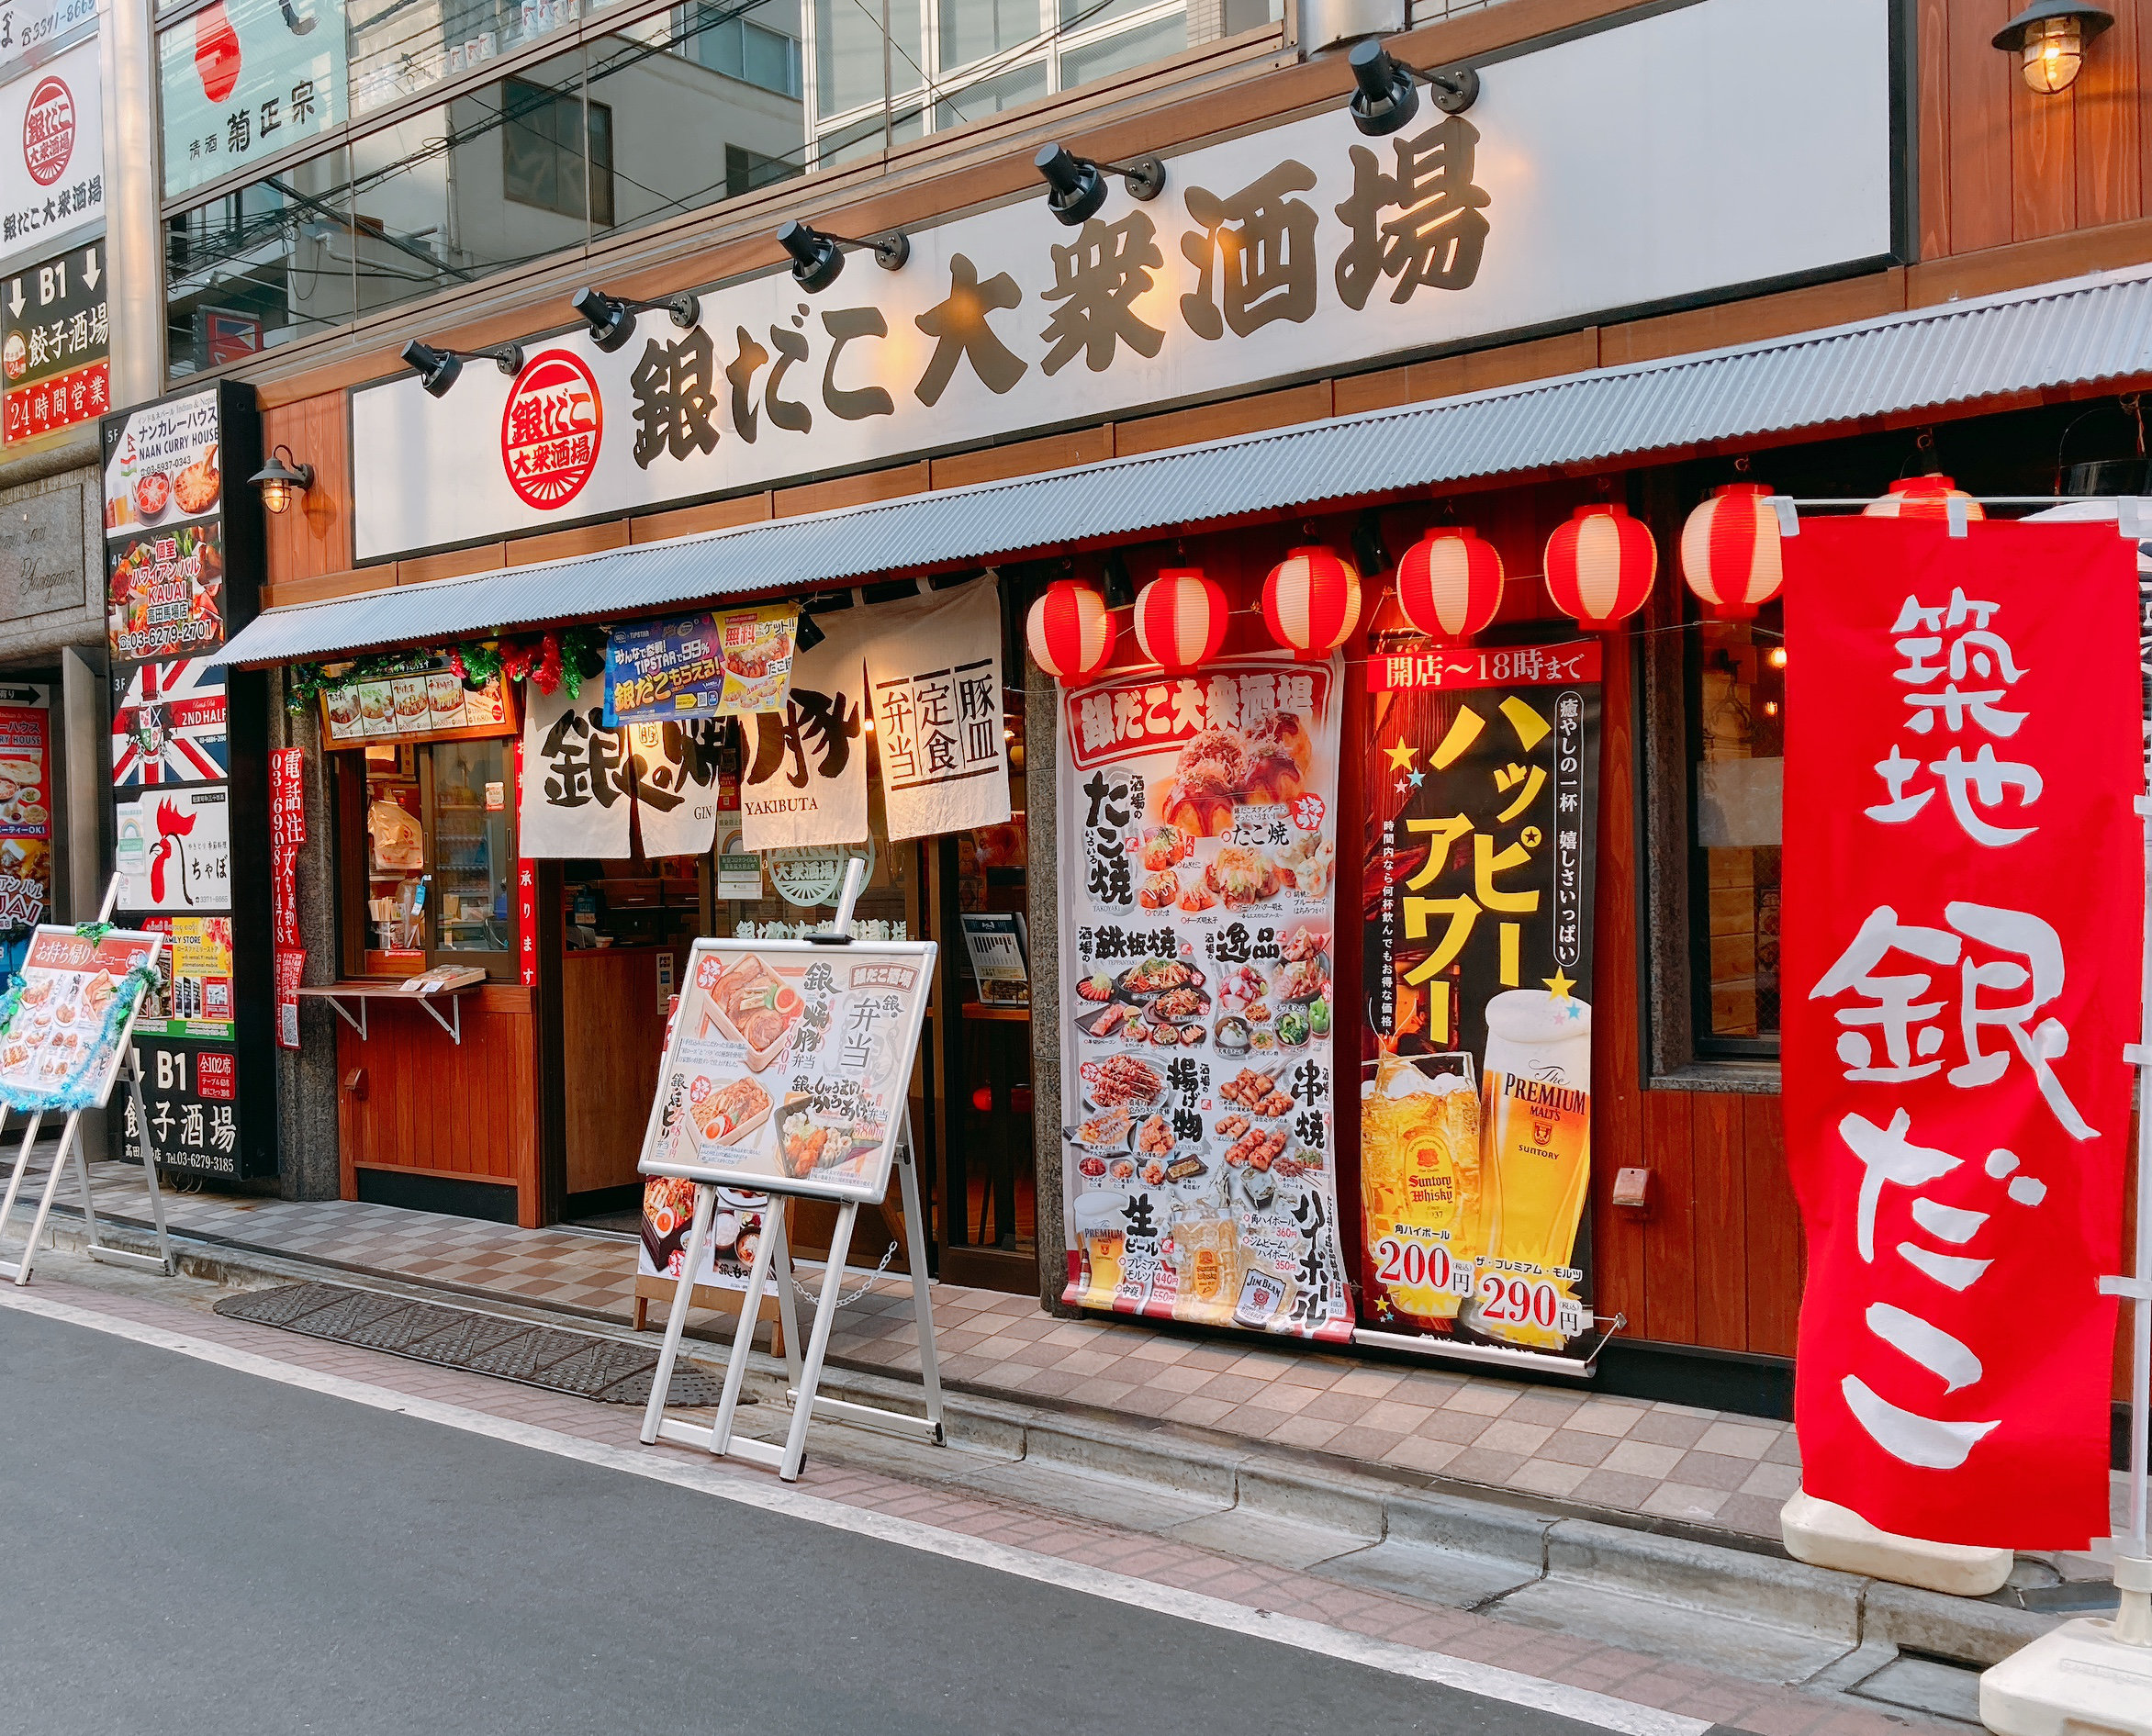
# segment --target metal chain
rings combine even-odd
[[[898,1242],[891,1239],[875,1271],[854,1291],[848,1294],[841,1294],[831,1305],[835,1309],[842,1309],[858,1301],[871,1291],[876,1281],[886,1271],[898,1249]],[[790,1281],[798,1297],[812,1305],[820,1306],[820,1297],[802,1284],[794,1277]]]

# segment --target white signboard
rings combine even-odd
[[[165,195],[171,196],[213,181],[339,127],[345,118],[346,29],[342,0],[223,0],[162,31],[158,39]]]
[[[219,913],[230,910],[229,790],[225,785],[153,790],[116,806],[115,868],[122,881],[118,906],[132,912]]]
[[[1363,140],[1339,106],[1293,123],[1168,158],[1166,191],[1148,205],[1131,201],[1116,176],[1100,214],[1077,230],[1054,219],[1041,186],[1005,204],[912,233],[909,263],[892,274],[854,252],[835,285],[810,296],[781,270],[703,295],[700,327],[684,334],[648,313],[622,350],[601,354],[583,331],[532,342],[518,379],[474,367],[439,401],[408,374],[353,396],[356,554],[365,561],[1116,414],[1527,330],[1719,294],[1889,256],[1893,243],[1889,0],[1702,0],[1487,66],[1481,97],[1466,117],[1444,117],[1429,104],[1395,138]]]
[[[50,45],[95,22],[97,13],[96,0],[0,0],[0,80],[11,79],[18,70],[41,58]]]
[[[93,39],[0,86],[0,260],[29,252],[49,253],[71,233],[102,222],[104,214],[102,110],[98,45]]]

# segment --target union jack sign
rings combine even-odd
[[[203,658],[136,664],[115,675],[112,738],[113,783],[118,787],[222,779],[228,776],[227,698],[223,668],[208,666]]]

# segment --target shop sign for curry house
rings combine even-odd
[[[1692,0],[1689,4],[1491,64],[1469,115],[1443,116],[1430,103],[1396,136],[1363,140],[1338,103],[1298,120],[1167,158],[1166,190],[1148,204],[1132,201],[1116,176],[1100,213],[1076,230],[1059,225],[1037,193],[912,233],[909,263],[890,274],[861,253],[818,296],[778,271],[703,294],[695,330],[646,312],[625,346],[600,353],[583,330],[530,343],[518,378],[474,366],[438,401],[409,375],[353,394],[356,551],[362,561],[729,490],[1363,364],[1372,358],[1726,294],[1882,261],[1893,249],[1891,0]]]

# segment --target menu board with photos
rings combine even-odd
[[[936,946],[932,942],[873,942],[842,945],[703,938],[696,943],[661,1070],[640,1164],[645,1173],[672,1171],[683,1179],[853,1201],[880,1201],[887,1192],[894,1153],[903,1131],[915,1054],[932,979]]]
[[[1186,678],[1149,668],[1121,671],[1060,696],[1062,1070],[1069,1305],[1339,1341],[1351,1336],[1353,1310],[1341,1252],[1335,1167],[1333,920],[1339,666],[1271,654],[1226,657]]]
[[[421,654],[402,661],[391,671],[324,692],[321,697],[324,736],[331,747],[349,747],[395,739],[414,741],[453,736],[510,734],[512,726],[504,678],[498,674],[475,691],[451,669],[445,655]]]
[[[114,928],[94,940],[69,928],[44,925],[36,931],[21,968],[21,994],[0,1035],[0,1102],[11,1106],[73,1110],[104,1104],[126,1033],[125,1019],[110,1017],[131,969],[153,965],[162,943],[159,935]]]
[[[50,896],[52,829],[50,689],[36,684],[0,684],[0,932],[23,930],[43,919]]]

